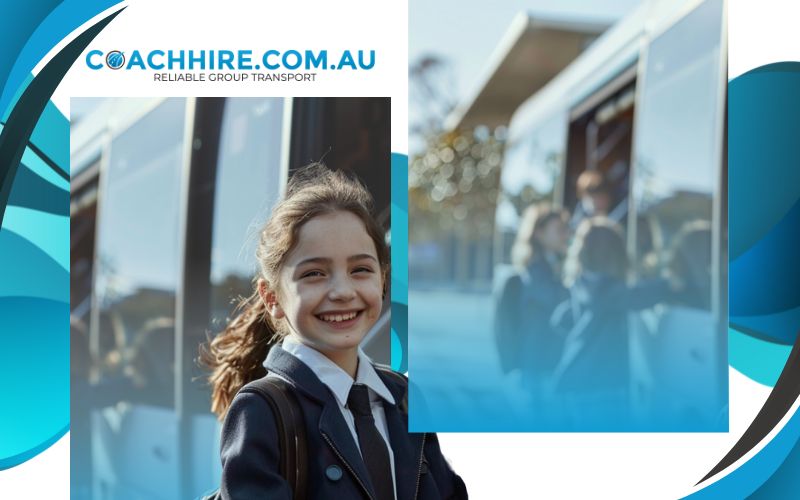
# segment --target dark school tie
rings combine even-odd
[[[347,404],[354,417],[356,430],[361,453],[375,491],[377,500],[394,500],[394,490],[388,449],[384,440],[377,429],[371,409],[367,385],[353,384],[349,393]]]

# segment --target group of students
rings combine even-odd
[[[542,418],[539,425],[588,430],[627,425],[630,416],[629,394],[630,376],[628,312],[651,307],[673,296],[679,287],[675,281],[658,276],[640,280],[633,284],[628,281],[630,272],[623,229],[611,212],[610,195],[597,173],[578,178],[581,200],[572,218],[566,210],[545,204],[530,206],[524,211],[511,255],[515,271],[500,288],[495,317],[495,332],[504,372],[519,371],[524,389],[532,402],[534,414]]]

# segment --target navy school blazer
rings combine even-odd
[[[273,346],[268,354],[266,366],[270,376],[279,375],[294,385],[303,414],[308,436],[308,498],[313,499],[371,499],[375,497],[366,467],[333,395],[308,366],[278,346]],[[233,400],[223,424],[221,440],[222,477],[220,491],[224,499],[263,499],[292,500],[291,487],[279,473],[279,446],[275,417],[268,403],[257,394],[239,393]],[[463,481],[450,467],[442,455],[436,434],[408,433],[408,417],[399,408],[383,401],[386,421],[394,457],[397,500],[467,499],[467,493]],[[379,375],[398,403],[404,398],[406,389],[400,382],[378,370]]]

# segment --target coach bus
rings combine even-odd
[[[215,486],[219,480],[218,425],[210,410],[210,392],[197,361],[199,346],[223,327],[237,297],[250,295],[256,265],[254,254],[260,228],[295,168],[321,159],[332,167],[354,172],[372,192],[379,221],[389,233],[390,102],[388,98],[135,98],[83,101],[94,109],[71,122],[71,218],[72,470],[73,498],[193,498]],[[390,363],[389,297],[381,319],[365,341],[364,350],[379,362]]]
[[[585,169],[601,172],[610,185],[612,212],[626,231],[628,260],[638,275],[670,270],[694,286],[693,298],[663,305],[642,313],[630,314],[630,369],[634,409],[645,422],[658,415],[678,428],[717,430],[727,429],[727,245],[726,8],[724,0],[646,1],[612,27],[517,109],[510,122],[496,218],[494,249],[496,283],[508,268],[510,253],[524,207],[543,200],[574,212],[579,203],[575,182]]]

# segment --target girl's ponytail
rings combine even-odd
[[[211,370],[209,381],[212,386],[211,409],[221,420],[225,415],[234,397],[239,389],[251,381],[262,377],[267,373],[262,364],[272,343],[278,336],[270,324],[266,306],[256,290],[250,297],[242,299],[235,309],[235,316],[221,333],[208,343],[201,347],[201,363]]]

